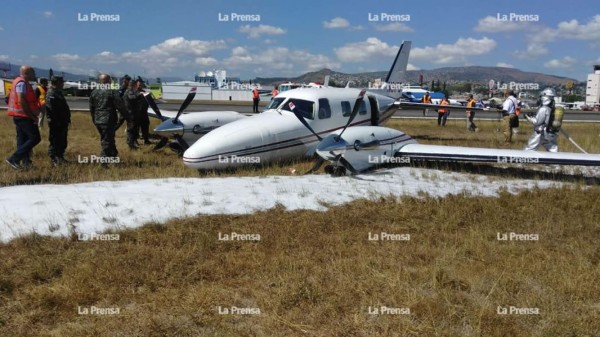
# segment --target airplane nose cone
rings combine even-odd
[[[257,123],[258,121],[253,120],[249,121],[241,120],[223,126],[210,132],[196,142],[184,153],[183,160],[186,166],[197,169],[223,169],[251,164],[259,164],[269,158],[269,154],[262,147],[265,143],[269,141],[268,133],[264,129],[264,124]]]
[[[176,122],[172,119],[168,119],[163,122],[154,129],[154,132],[162,136],[167,136],[178,135],[182,136],[184,131],[184,127],[182,123],[180,121],[176,121]]]

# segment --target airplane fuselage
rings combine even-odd
[[[319,141],[297,118],[288,106],[291,101],[302,112],[309,125],[322,137],[343,128],[347,122],[360,90],[351,88],[299,88],[278,94],[263,113],[224,125],[210,132],[200,139],[185,152],[183,158],[185,166],[200,169],[221,169],[253,164],[261,164],[312,155]],[[393,98],[367,92],[357,116],[351,125],[380,125],[389,119],[397,109]]]

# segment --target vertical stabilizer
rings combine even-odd
[[[385,81],[387,83],[397,83],[401,82],[401,76],[406,70],[408,64],[408,60],[412,41],[403,41]]]

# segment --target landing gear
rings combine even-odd
[[[180,157],[182,157],[184,152],[184,150],[180,144],[176,142],[172,142],[167,146]]]
[[[326,166],[325,166],[324,170],[326,173],[337,177],[346,175],[346,168],[341,166],[338,166],[328,165]]]

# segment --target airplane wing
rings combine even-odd
[[[409,102],[403,101],[399,101],[394,104],[401,108],[425,109],[442,109],[455,110],[459,110],[466,111],[464,110],[475,111],[479,111],[490,110],[485,108],[468,107],[460,105],[443,105]]]
[[[545,164],[568,165],[600,166],[600,155],[594,154],[587,154],[560,152],[544,152],[506,149],[476,148],[438,145],[418,144],[406,144],[397,151],[397,155],[403,157],[408,157],[412,160],[441,161],[502,163],[513,164]]]

